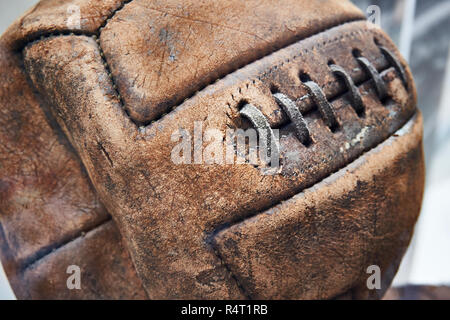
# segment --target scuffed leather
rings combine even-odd
[[[102,31],[100,42],[127,109],[132,119],[140,123],[146,123],[162,115],[206,85],[257,59],[308,36],[349,21],[365,18],[350,2],[341,0],[307,1],[290,0],[275,3],[271,1],[245,0],[212,1],[208,0],[190,1],[181,5],[178,0],[160,0],[156,1],[134,0],[115,15]]]
[[[214,238],[215,246],[230,268],[255,299],[328,299],[349,291],[351,298],[381,298],[389,287],[390,282],[411,239],[411,231],[414,227],[421,205],[424,182],[424,174],[422,142],[422,117],[417,115],[395,135],[348,166],[312,187],[303,191],[287,201],[218,233]],[[369,266],[379,266],[384,280],[380,290],[367,290],[367,280],[372,273],[366,273]]]
[[[106,23],[107,19],[129,1],[125,0],[42,0],[11,25],[2,37],[6,45],[10,48],[15,50],[19,50],[29,42],[42,36],[54,33],[57,34],[75,32],[77,33],[96,34],[99,28]],[[77,19],[79,14],[80,19],[79,25]]]
[[[112,299],[139,300],[148,299],[140,281],[136,274],[127,251],[122,242],[121,237],[113,221],[109,221],[65,245],[55,253],[49,254],[27,268],[23,273],[22,287],[26,288],[28,299],[65,299],[69,300],[90,299]],[[68,265],[74,265],[79,267],[81,271],[81,290],[67,290],[67,280],[70,275],[65,272]]]
[[[147,297],[135,272],[128,254],[121,244],[120,236],[94,191],[78,157],[50,114],[47,105],[29,83],[23,65],[21,54],[12,49],[8,37],[4,36],[0,42],[0,142],[0,256],[14,292],[19,299],[60,299],[77,298],[130,299]],[[83,291],[71,291],[66,288],[67,267],[74,264],[82,265]],[[95,232],[99,228],[108,231],[99,232],[93,245],[90,237],[82,238],[82,232]],[[109,252],[98,251],[98,247],[109,248]],[[58,261],[50,268],[48,261]],[[101,264],[102,259],[111,259],[107,263]],[[89,251],[81,249],[90,245]]]

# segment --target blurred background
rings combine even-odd
[[[450,298],[450,274],[450,66],[450,0],[353,0],[367,15],[371,21],[378,23],[394,40],[399,47],[403,55],[409,62],[414,75],[418,92],[418,105],[424,115],[425,125],[424,139],[427,167],[427,182],[423,210],[413,240],[393,285],[398,288],[389,292],[388,297],[394,299],[427,299]],[[0,0],[0,34],[4,32],[9,25],[26,10],[39,1],[36,0]],[[0,299],[15,299],[11,290],[0,264]]]
[[[372,22],[375,9],[379,9],[381,27],[392,37],[411,66],[418,92],[418,105],[424,116],[424,142],[427,170],[427,178],[423,208],[412,243],[393,284],[394,287],[405,287],[401,294],[408,298],[425,298],[426,292],[435,291],[431,296],[450,299],[450,290],[441,286],[450,286],[450,50],[450,0],[353,0],[366,14]],[[420,285],[429,285],[422,288],[423,295],[420,295]],[[434,289],[428,286],[442,287]]]

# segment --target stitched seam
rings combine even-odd
[[[335,28],[348,24],[360,21],[365,21],[362,19],[352,19],[332,27],[320,31],[305,38],[289,43],[282,47],[270,52],[262,57],[252,61],[231,71],[219,78],[202,87],[185,98],[182,103],[173,106],[168,108],[167,112],[156,118],[145,123],[140,123],[131,117],[127,108],[119,91],[113,75],[100,43],[100,38],[101,32],[106,26],[110,20],[128,4],[134,0],[129,0],[122,3],[124,4],[116,10],[107,18],[94,35],[84,32],[64,31],[66,32],[51,33],[43,35],[36,39],[32,39],[23,46],[22,50],[33,43],[49,38],[61,36],[84,36],[93,38],[96,42],[106,71],[112,82],[115,91],[120,101],[121,106],[131,121],[136,127],[143,126],[148,126],[162,119],[168,113],[176,109],[186,101],[192,98],[217,82],[227,77],[227,76],[263,59],[290,46],[294,44],[311,38]],[[254,84],[256,79],[260,79],[269,73],[271,73],[279,67],[309,52],[310,49],[304,52],[287,59],[279,64],[270,68],[268,71],[262,72],[257,76],[251,80]],[[358,33],[367,32],[372,32],[369,30],[359,30],[357,31],[348,32],[340,36],[322,43],[311,48],[318,48],[340,40],[346,37],[352,37]]]
[[[355,30],[357,31],[346,32],[341,35],[327,41],[312,46],[311,49],[306,49],[305,51],[286,59],[278,64],[265,71],[261,71],[258,75],[248,80],[255,84],[256,80],[260,80],[267,75],[286,64],[296,60],[303,55],[308,53],[316,48],[320,48],[347,38],[354,38],[355,34],[372,33],[372,30]],[[240,67],[213,81],[190,95],[183,100],[184,101],[191,99],[204,90],[227,77],[227,76],[245,68],[250,65],[262,60],[270,56],[295,44],[312,38],[335,28],[342,27],[342,26],[360,21],[365,21],[362,19],[353,19],[329,28],[318,32],[307,37],[286,45],[281,48],[275,50],[258,59],[252,61]],[[162,119],[168,113],[166,113],[150,121],[145,125],[150,125]],[[169,108],[168,112],[172,111],[178,107],[183,103]],[[231,93],[232,100],[236,102],[234,95]],[[237,90],[241,93],[242,88],[240,86]],[[327,84],[333,83],[336,81],[332,81]]]
[[[120,93],[112,72],[107,60],[104,52],[100,42],[100,36],[102,31],[106,26],[111,19],[118,13],[128,4],[134,1],[132,0],[125,0],[120,7],[119,7],[107,18],[99,28],[97,32],[97,35],[93,36],[94,40],[96,41],[102,62],[106,72],[112,83],[113,89],[119,101],[121,107],[124,111],[129,119],[130,119],[133,124],[138,125],[131,116],[128,109],[126,108],[122,97]]]
[[[372,30],[354,30],[356,31],[346,32],[341,34],[341,35],[318,44],[314,44],[310,49],[306,49],[298,54],[281,62],[277,65],[273,66],[265,72],[258,76],[258,80],[261,80],[262,77],[264,77],[280,67],[282,67],[285,63],[289,63],[298,59],[298,58],[307,54],[315,49],[318,49],[334,43],[343,40],[347,38],[354,38],[357,34],[372,33]]]
[[[350,39],[355,38],[355,36],[359,34],[361,35],[365,33],[373,33],[369,30],[358,30],[341,34],[341,35],[329,40],[318,44],[314,44],[310,49],[305,49],[303,53],[302,52],[275,65],[264,72],[262,72],[257,76],[249,79],[254,85],[257,78],[260,82],[262,78],[270,74],[287,63],[293,62],[305,54],[309,54],[309,52],[314,50],[348,38]],[[239,221],[227,228],[221,229],[219,228],[215,230],[206,242],[210,244],[215,254],[234,280],[241,291],[249,300],[252,300],[251,296],[236,274],[231,270],[230,266],[226,263],[215,244],[214,237],[219,232],[240,223]],[[238,87],[237,90],[238,91],[237,96],[242,96],[242,87]],[[347,164],[343,167],[338,169],[329,175],[330,176],[349,165]],[[231,97],[234,102],[237,102],[235,95],[231,93]],[[242,222],[253,217],[252,216],[242,219]],[[337,95],[336,99],[345,94],[345,93]],[[326,84],[327,86],[335,81],[331,81]],[[227,101],[227,105],[230,105],[231,101]],[[261,213],[259,212],[253,216],[256,216]],[[308,189],[306,187],[302,190]],[[247,90],[249,85],[247,84]],[[364,152],[360,157],[364,155]],[[277,204],[271,207],[275,207]],[[366,81],[361,82],[365,83]]]
[[[211,234],[210,238],[211,238],[213,242],[218,233],[227,230],[231,228],[255,217],[261,214],[280,205],[284,202],[288,201],[306,190],[311,189],[338,172],[346,168],[360,159],[384,143],[395,135],[395,133],[401,130],[417,115],[416,109],[409,118],[407,118],[403,125],[400,126],[395,132],[372,147],[363,152],[352,160],[348,162],[342,166],[333,171],[320,180],[297,191],[291,196],[286,197],[269,206],[266,208],[260,210],[256,213],[224,224],[215,229]],[[388,120],[383,119],[383,123]]]
[[[287,63],[293,62],[302,56],[310,53],[308,52],[317,49],[318,49],[336,42],[341,41],[345,39],[350,39],[354,38],[358,34],[369,33],[373,33],[372,30],[359,30],[355,31],[347,32],[341,35],[327,41],[312,46],[311,49],[306,49],[298,54],[292,57],[285,60],[265,71],[260,73],[259,75],[250,79],[250,80],[254,85],[258,79],[260,82],[263,78],[272,73],[279,68],[284,66]],[[237,89],[238,93],[231,93],[231,100],[228,101],[228,103],[234,102],[238,102],[236,96],[242,95],[242,86]],[[329,86],[330,84],[338,82],[337,80],[332,80],[325,84],[325,87]],[[310,96],[307,94],[298,99],[303,99]]]
[[[216,238],[219,233],[230,229],[262,214],[267,211],[280,205],[284,202],[292,199],[299,194],[305,191],[314,187],[338,172],[346,168],[360,159],[394,136],[395,133],[391,135],[357,157],[352,161],[337,169],[319,181],[298,191],[294,195],[287,198],[279,201],[273,205],[265,209],[259,210],[256,214],[249,216],[243,218],[233,222],[224,224],[225,225],[220,226],[213,231],[207,239],[206,241],[212,248],[214,253],[218,258],[222,264],[230,274],[232,278],[236,281],[238,287],[246,297],[250,300],[252,299],[243,285],[239,280],[237,276],[231,269],[231,268],[225,261],[216,245]],[[415,111],[412,115],[396,132],[403,129],[417,114]]]
[[[119,100],[121,107],[124,111],[133,124],[137,125],[137,123],[133,120],[125,106],[124,102],[119,92],[114,78],[110,68],[105,57],[104,51],[100,45],[100,37],[101,31],[105,28],[109,21],[127,5],[135,0],[124,0],[118,8],[111,12],[111,13],[103,22],[94,34],[88,32],[78,31],[71,31],[53,32],[42,34],[35,38],[30,39],[23,45],[19,51],[22,56],[22,62],[24,61],[23,52],[25,48],[36,43],[36,42],[55,37],[74,36],[85,36],[94,39],[98,47],[101,59],[106,72],[112,83],[113,88]]]
[[[32,261],[19,268],[22,274],[27,270],[31,268],[40,261],[51,255],[53,253],[58,251],[62,249],[68,245],[84,237],[88,233],[94,232],[112,221],[112,217],[110,215],[108,218],[96,225],[92,227],[85,230],[80,231],[77,236],[70,239],[59,244],[52,248],[46,248],[48,252],[39,257],[37,257]],[[144,290],[144,291],[148,299],[148,293]],[[23,279],[20,280],[23,281]]]
[[[128,4],[135,0],[124,0],[117,8],[110,13],[100,25],[97,30],[91,32],[84,30],[73,30],[49,31],[43,31],[34,33],[24,37],[23,42],[19,42],[15,51],[20,52],[29,45],[41,40],[52,37],[74,35],[92,37],[98,36],[101,30],[106,27],[107,23],[119,12]]]
[[[134,1],[135,0],[124,0],[121,5],[108,16],[99,28],[97,32],[98,33],[100,33],[103,28],[106,27],[106,26],[111,19],[119,12],[128,4]]]
[[[51,255],[53,252],[57,251],[74,242],[84,237],[88,233],[95,231],[108,223],[112,221],[112,217],[108,216],[107,218],[92,226],[83,230],[77,231],[76,236],[71,237],[65,240],[53,244],[43,248],[39,250],[31,257],[25,260],[24,264],[21,268],[22,271],[27,270],[40,261]]]
[[[230,276],[235,282],[238,288],[241,292],[248,300],[252,300],[252,298],[250,294],[243,285],[236,275],[232,271],[228,264],[227,264],[223,258],[220,253],[214,245],[211,245],[212,248],[214,253],[220,261],[220,263],[226,270]]]

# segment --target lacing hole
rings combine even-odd
[[[373,38],[374,43],[378,46],[382,45],[381,44],[378,38],[376,37]]]
[[[334,134],[338,132],[340,128],[340,125],[338,124],[335,125],[329,128],[332,133]]]
[[[303,71],[302,70],[299,74],[299,76],[300,80],[304,83],[310,81],[312,81],[310,76],[306,73]]]
[[[352,55],[356,58],[358,58],[362,56],[362,54],[361,50],[360,50],[356,48],[352,50]]]
[[[270,86],[270,90],[272,94],[274,94],[279,93],[279,89],[277,85],[273,84]]]
[[[303,144],[306,148],[310,148],[313,144],[313,142],[312,137],[308,137],[303,143]]]
[[[238,103],[237,107],[239,111],[240,110],[246,105],[250,103],[246,100],[242,100]]]

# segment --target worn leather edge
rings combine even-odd
[[[57,2],[53,5],[54,11],[60,11],[58,17],[65,18],[59,21],[47,20],[40,24],[36,23],[41,19],[48,19],[45,10],[40,9],[41,3],[40,2],[28,10],[9,27],[2,36],[7,45],[13,50],[20,51],[28,43],[43,37],[51,35],[76,33],[74,34],[94,35],[98,34],[100,29],[119,11],[127,4],[134,0],[113,0],[103,5],[101,1],[93,5],[98,5],[93,9],[99,11],[95,14],[86,14],[92,7],[92,1],[87,1],[81,0],[79,5],[81,22],[79,26],[69,26],[68,21],[64,16],[65,13],[69,19],[69,13],[65,7],[70,3]]]
[[[147,300],[148,296],[143,288],[139,278],[135,274],[136,270],[132,264],[128,252],[124,247],[124,243],[116,224],[110,220],[95,228],[87,231],[71,241],[56,249],[51,253],[32,264],[22,271],[22,282],[27,291],[27,299],[40,300],[56,299],[61,300],[84,300],[88,299],[103,300],[120,300],[118,299]],[[74,265],[80,267],[80,290],[68,290],[67,285],[68,275],[65,268],[69,265]]]
[[[45,259],[49,256],[59,252],[59,250],[76,241],[83,237],[83,234],[91,231],[95,231],[111,221],[111,217],[107,216],[104,220],[90,225],[83,229],[75,230],[72,235],[34,253],[33,255],[22,261],[18,261],[14,256],[5,236],[4,227],[0,220],[0,258],[11,286],[15,294],[18,299],[32,299],[24,282],[23,276],[25,271],[34,265]],[[21,52],[17,52],[7,33],[0,38],[0,49],[8,55],[10,67],[16,69],[23,74],[25,84],[28,83],[25,90],[30,90],[34,105],[38,105],[49,126],[60,140],[59,142],[67,148],[69,152],[76,153],[66,138],[56,122],[51,116],[49,112],[46,108],[45,103],[40,95],[31,84],[31,80],[27,78],[28,75],[24,69],[21,58]],[[11,98],[15,98],[24,94],[23,92],[13,92]],[[141,286],[138,291],[146,293]],[[7,88],[9,88],[10,84],[2,84]],[[84,169],[79,159],[82,172]],[[59,297],[56,292],[55,299]],[[12,91],[7,89],[6,92]],[[131,263],[130,257],[128,261]]]

